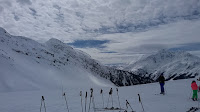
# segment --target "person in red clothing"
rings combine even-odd
[[[193,94],[192,99],[193,101],[197,101],[198,97],[197,93],[198,87],[195,81],[192,81],[191,85],[192,91],[193,89]]]

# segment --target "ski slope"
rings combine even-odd
[[[198,106],[198,102],[196,100],[195,102],[188,98],[192,96],[191,91],[190,86],[192,79],[186,79],[188,80],[167,81],[165,87],[166,91],[166,95],[162,95],[158,94],[160,92],[160,88],[158,83],[154,83],[134,86],[124,87],[119,88],[119,95],[121,107],[126,110],[125,100],[128,100],[134,111],[138,112],[142,112],[142,107],[138,100],[138,93],[140,94],[142,102],[143,103],[145,112],[183,112],[187,111],[190,107],[194,106]],[[1,112],[39,112],[40,108],[40,101],[42,94],[45,98],[47,112],[66,112],[67,110],[65,102],[64,97],[62,97],[62,88],[55,90],[34,91],[14,92],[5,92],[0,93],[0,108]],[[80,91],[83,91],[83,108],[85,108],[85,92],[90,91],[90,87],[69,87],[63,84],[63,90],[66,94],[68,104],[70,112],[81,112],[81,98],[79,95]],[[108,92],[110,88],[106,87],[102,87],[98,86],[100,87],[94,88],[94,99],[96,108],[103,108],[102,97],[100,94],[100,89],[103,89],[104,97],[104,106],[107,107],[108,97]],[[119,107],[116,90],[114,86],[113,89],[113,107]],[[87,97],[87,111],[88,109],[89,99]],[[91,112],[93,111],[93,107],[91,104]],[[111,103],[110,101],[108,107],[111,107]],[[128,112],[132,111],[128,107]],[[42,112],[44,112],[44,110],[42,107]],[[104,112],[109,112],[108,110]],[[114,110],[110,112],[115,112]]]

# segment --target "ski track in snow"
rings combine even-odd
[[[142,107],[138,100],[138,93],[140,94],[143,105],[146,112],[183,112],[187,111],[191,107],[198,107],[198,101],[193,101],[188,98],[192,96],[190,84],[193,79],[188,79],[186,80],[170,81],[166,82],[165,87],[166,91],[166,95],[162,95],[158,94],[160,92],[160,88],[158,83],[140,85],[125,87],[119,87],[119,94],[121,106],[124,109],[126,109],[125,101],[128,100],[134,111],[138,112],[142,112]],[[0,93],[0,108],[1,112],[39,112],[40,108],[41,100],[41,96],[44,96],[46,105],[47,112],[63,112],[67,111],[67,110],[64,98],[62,95],[62,90],[61,89],[57,90],[53,90],[33,91],[6,92]],[[83,108],[85,105],[85,92],[90,93],[90,88],[84,87],[85,88],[69,87],[64,85],[64,93],[65,91],[70,111],[71,112],[81,112],[81,98],[79,94],[81,90],[83,94]],[[103,89],[104,97],[104,104],[106,108],[108,100],[108,93],[110,88],[102,87],[94,88],[94,92],[95,108],[103,108],[102,97],[100,94],[100,89]],[[119,107],[116,90],[117,89],[113,88],[113,102],[114,100],[113,107]],[[90,94],[88,94],[87,103],[89,105],[89,98]],[[91,105],[91,111],[93,111],[93,105]],[[117,111],[112,110],[112,112],[119,112],[119,110]],[[111,107],[111,101],[108,107]],[[87,112],[89,106],[87,104]],[[129,107],[128,112],[131,111]],[[44,112],[44,107],[42,111]],[[105,111],[108,112],[110,111]]]

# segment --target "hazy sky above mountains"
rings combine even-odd
[[[174,50],[183,50],[190,51],[194,54],[199,55],[200,47],[200,0],[50,0],[46,1],[40,0],[0,0],[0,27],[4,28],[13,35],[19,35],[34,39],[40,42],[44,42],[51,38],[57,38],[68,44],[80,49],[86,52],[96,59],[105,64],[122,63],[128,63],[138,59],[144,55],[150,54],[162,49],[168,48]]]

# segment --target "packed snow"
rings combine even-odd
[[[119,97],[121,108],[125,109],[129,112],[131,111],[131,108],[126,109],[126,101],[127,99],[134,111],[138,112],[142,112],[142,107],[138,100],[138,94],[140,94],[143,105],[146,112],[183,112],[187,111],[191,107],[199,107],[199,101],[193,101],[190,99],[192,95],[190,86],[193,79],[189,79],[185,80],[171,81],[166,82],[165,87],[166,95],[160,95],[160,87],[158,83],[155,83],[124,87],[117,88],[119,89]],[[66,92],[66,96],[69,109],[69,112],[82,112],[81,103],[80,91],[82,91],[82,97],[83,103],[82,101],[84,112],[85,110],[85,92],[88,91],[87,106],[87,110],[88,112],[89,105],[90,87],[75,87],[72,85],[69,87],[68,85],[64,85],[58,89],[52,90],[29,91],[11,92],[0,92],[0,108],[1,112],[39,112],[41,104],[41,96],[44,96],[45,99],[46,109],[47,112],[63,112],[67,111],[67,109],[64,98],[61,91]],[[108,104],[108,97],[109,97],[108,93],[110,88],[104,87],[99,86],[94,88],[94,96],[95,108],[99,109],[103,108],[103,103],[102,96],[100,93],[100,89],[103,89],[104,108],[108,106],[108,108],[112,107],[111,98]],[[118,95],[117,97],[116,87],[113,87],[113,107],[119,108]],[[93,111],[93,106],[91,102],[91,110],[89,111]],[[117,111],[112,110],[111,112],[119,112],[119,110]],[[42,108],[42,112],[45,112],[44,108]],[[108,110],[104,112],[109,112]]]

